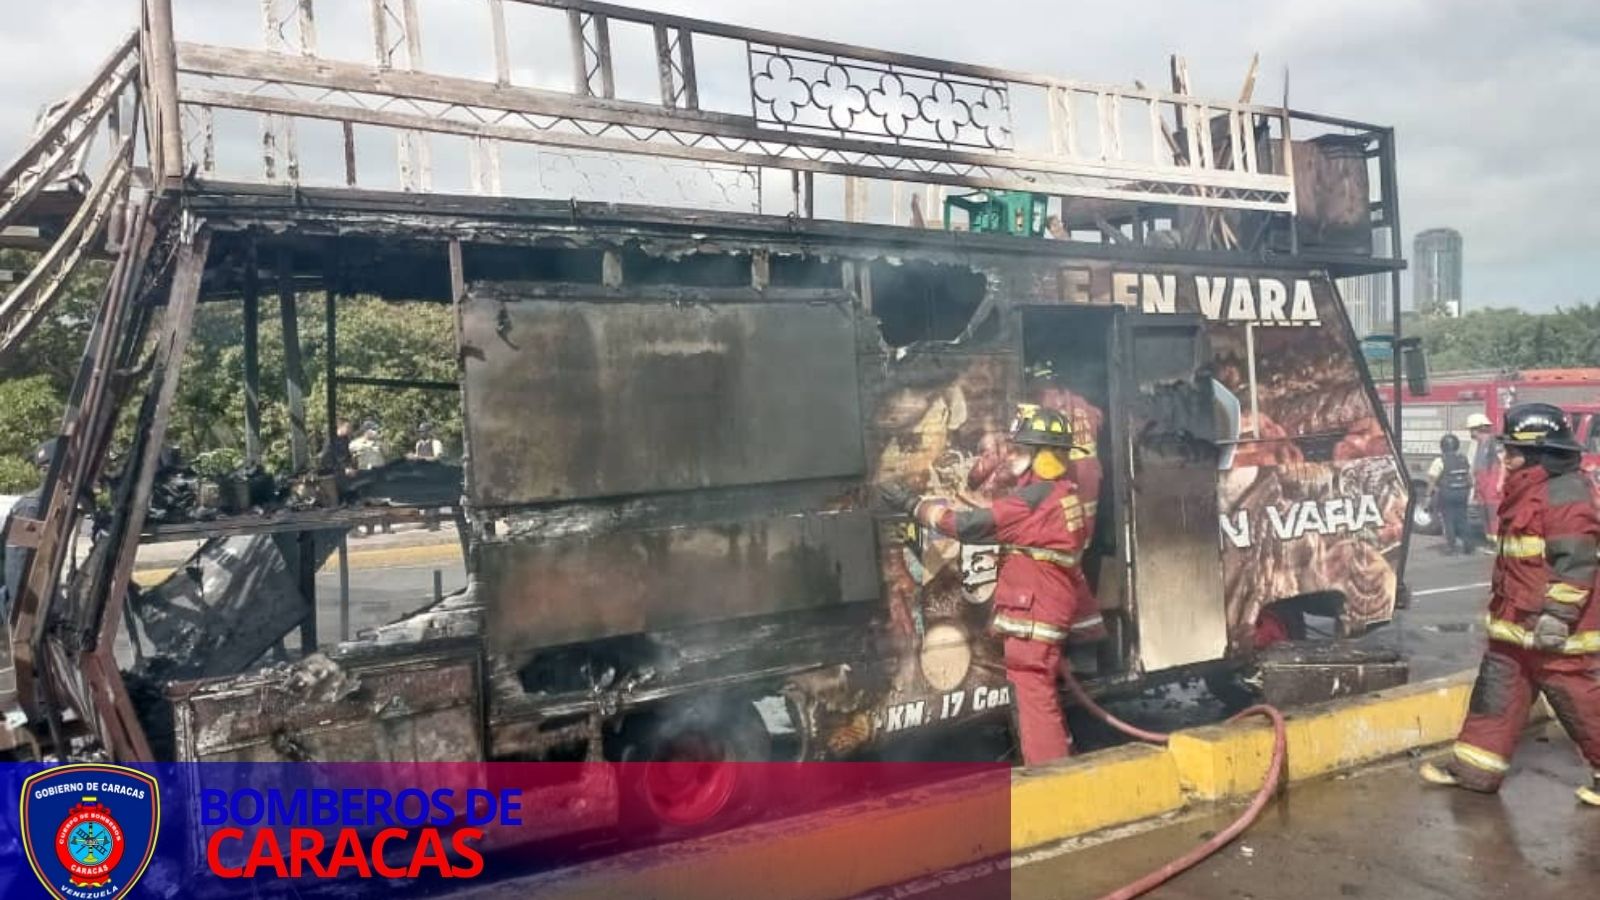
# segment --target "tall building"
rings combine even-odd
[[[1428,229],[1416,235],[1411,263],[1414,273],[1413,307],[1419,314],[1456,316],[1461,314],[1462,288],[1463,242],[1460,233],[1450,228]]]

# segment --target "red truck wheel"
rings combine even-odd
[[[771,739],[755,706],[747,701],[701,702],[666,708],[631,726],[631,738],[624,755],[625,827],[634,832],[670,831],[680,834],[708,831],[742,822],[765,788],[765,773],[771,754]]]

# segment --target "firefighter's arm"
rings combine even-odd
[[[988,505],[958,510],[942,499],[925,500],[917,509],[917,518],[919,522],[949,537],[971,544],[995,543],[1005,540],[1005,533],[1014,525],[1024,520],[1053,492],[1050,484],[1039,481]]]
[[[1597,570],[1597,536],[1600,532],[1600,524],[1591,503],[1574,503],[1551,508],[1546,515],[1545,557],[1547,564],[1547,576],[1540,614],[1553,617],[1570,626],[1578,621],[1591,598]]]

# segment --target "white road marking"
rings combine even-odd
[[[1491,582],[1481,582],[1479,583],[1467,584],[1448,587],[1433,588],[1411,592],[1413,597],[1419,597],[1451,593],[1484,588],[1491,586]]]

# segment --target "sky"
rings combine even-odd
[[[634,6],[906,52],[1097,82],[1167,84],[1167,54],[1183,53],[1197,94],[1220,99],[1235,97],[1252,53],[1263,57],[1256,101],[1279,103],[1288,72],[1291,107],[1394,126],[1397,132],[1402,221],[1408,237],[1430,227],[1454,227],[1465,236],[1465,307],[1514,306],[1536,311],[1600,298],[1591,267],[1600,241],[1600,102],[1600,4],[1593,0],[1027,0],[803,0],[632,0]],[[20,151],[40,106],[75,91],[136,20],[139,0],[53,0],[33,3],[27,15],[10,15],[0,39],[0,161]],[[180,19],[199,29],[259,14],[260,0],[177,0]],[[423,16],[449,16],[453,5],[478,13],[479,0],[422,0]],[[316,0],[332,22],[335,6],[366,9],[368,0]],[[428,62],[448,65],[448,49]]]

